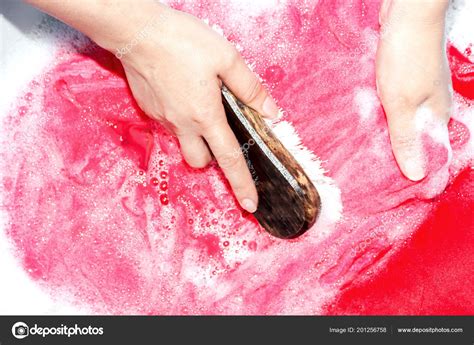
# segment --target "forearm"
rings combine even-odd
[[[439,48],[444,49],[445,19],[447,9],[449,4],[449,0],[383,0],[380,11],[381,38],[402,46],[406,40],[426,47],[429,45]]]
[[[406,21],[412,24],[417,23],[424,26],[429,25],[433,25],[444,24],[445,15],[449,4],[449,0],[383,0],[381,7],[381,17],[387,19],[388,15],[393,20]],[[387,20],[381,20],[385,22]]]
[[[102,47],[111,51],[120,47],[127,43],[135,34],[161,11],[166,11],[166,7],[156,1],[150,0],[85,0],[81,1],[77,0],[25,0],[30,4],[62,21],[67,24],[82,32]]]

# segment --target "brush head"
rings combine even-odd
[[[290,239],[300,236],[312,226],[320,212],[321,203],[318,192],[302,168],[291,154],[275,136],[259,114],[254,110],[241,102],[224,86],[222,90],[223,102],[229,124],[238,140],[257,189],[259,198],[258,207],[254,215],[262,227],[271,234],[279,238]]]

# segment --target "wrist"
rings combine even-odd
[[[145,40],[149,39],[152,34],[156,32],[166,19],[168,15],[169,8],[153,1],[153,2],[137,6],[132,3],[133,9],[125,7],[109,12],[100,30],[86,34],[101,47],[113,53],[118,57],[127,55],[142,45]]]
[[[96,43],[103,48],[112,52],[127,46],[133,40],[136,35],[147,35],[142,31],[154,23],[157,25],[160,21],[160,17],[165,15],[170,9],[154,0],[140,0],[137,5],[136,0],[85,0],[81,1],[43,0],[26,0],[31,4],[41,10],[53,16],[80,31],[89,37]]]
[[[389,16],[394,17],[402,21],[406,20],[423,25],[431,25],[444,24],[445,16],[449,4],[449,0],[384,0],[389,3],[388,10],[390,12]]]

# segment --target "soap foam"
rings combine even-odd
[[[431,198],[442,191],[450,178],[470,164],[472,157],[472,106],[462,94],[455,94],[454,125],[450,126],[454,171],[446,162],[448,153],[437,131],[429,132],[428,138],[439,144],[433,154],[437,160],[429,179],[416,183],[403,179],[392,155],[381,105],[373,104],[375,92],[373,50],[377,29],[377,4],[324,2],[300,7],[284,3],[276,8],[259,7],[251,16],[245,8],[211,2],[200,7],[190,3],[180,3],[179,7],[203,18],[212,18],[233,42],[241,45],[244,55],[262,77],[285,112],[284,118],[272,126],[277,135],[301,163],[321,193],[323,208],[321,218],[314,228],[298,239],[283,241],[272,238],[246,213],[241,211],[222,173],[215,164],[203,170],[193,170],[184,163],[176,140],[160,126],[145,118],[132,99],[117,61],[113,56],[87,44],[83,36],[69,36],[58,46],[74,48],[61,50],[41,77],[36,77],[11,111],[5,125],[5,138],[2,142],[2,207],[8,216],[4,226],[13,246],[3,252],[14,253],[31,280],[51,294],[61,291],[59,299],[98,313],[181,314],[290,314],[323,313],[343,289],[377,274],[391,256],[401,249],[435,206]],[[24,272],[12,269],[4,273],[11,275]],[[36,305],[40,309],[50,302],[43,293],[46,302]],[[46,24],[46,31],[58,23],[53,21]],[[462,43],[454,42],[462,52]],[[255,36],[262,42],[255,46]]]

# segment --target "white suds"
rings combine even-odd
[[[334,223],[340,219],[342,212],[342,208],[341,193],[339,189],[331,178],[325,175],[325,172],[321,165],[321,162],[314,153],[303,145],[300,138],[291,124],[286,121],[279,121],[275,123],[270,123],[270,127],[276,136],[294,157],[302,167],[317,189],[321,199],[321,212],[318,221],[322,226]]]
[[[57,50],[57,42],[54,36],[44,32],[46,28],[41,29],[37,26],[48,17],[28,5],[18,1],[7,1],[2,3],[2,12],[0,16],[0,39],[1,43],[0,66],[0,92],[2,96],[0,100],[0,121],[4,120],[16,98],[33,78],[39,74],[52,60]],[[27,273],[22,269],[4,230],[8,225],[9,220],[5,213],[0,212],[0,277],[7,277],[8,282],[0,285],[0,314],[86,314],[92,311],[70,305],[66,301],[70,299],[66,297],[58,290],[55,297],[51,295],[29,277]],[[0,130],[0,141],[4,141],[3,134]]]
[[[46,39],[42,40],[38,40],[32,35],[25,35],[21,30],[7,19],[7,15],[11,12],[16,12],[8,1],[5,10],[2,3],[2,10],[5,13],[0,15],[0,30],[2,46],[1,47],[0,72],[1,77],[0,82],[0,92],[2,96],[0,99],[0,118],[4,117],[11,103],[19,93],[23,87],[51,61],[54,55],[55,49],[54,44],[50,41]],[[31,28],[35,23],[39,24],[44,17],[40,12],[26,9],[26,18],[30,23]]]
[[[257,1],[251,0],[230,0],[231,5],[232,5],[237,13],[245,11],[246,15],[251,16],[256,16],[261,15],[264,11],[268,11],[270,9],[274,9],[280,6],[284,6],[287,1],[277,0],[261,0]]]
[[[470,0],[451,0],[446,19],[447,35],[448,40],[454,44],[460,51],[463,51],[474,43],[473,40],[474,33],[472,20],[474,12],[474,1]],[[471,54],[471,62],[473,56]]]
[[[355,96],[354,97],[354,104],[362,122],[365,122],[374,120],[377,114],[377,107],[379,103],[376,93],[372,88],[357,88],[354,92]]]
[[[433,113],[429,107],[422,105],[417,110],[415,114],[415,127],[418,132],[428,134],[434,141],[439,143],[446,147],[449,155],[448,162],[452,160],[452,151],[449,139],[449,134],[448,130],[447,125],[440,120],[436,119]]]

